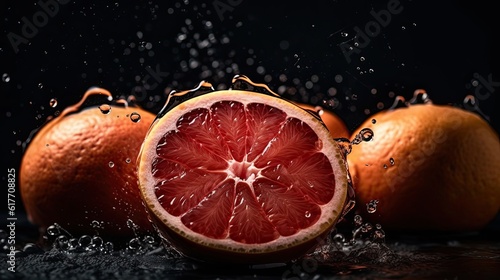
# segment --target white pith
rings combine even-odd
[[[225,90],[211,93],[190,99],[172,109],[164,116],[153,123],[142,147],[138,162],[139,187],[150,211],[161,221],[171,229],[184,237],[202,245],[223,250],[241,252],[256,253],[280,250],[300,244],[315,238],[334,225],[341,214],[347,194],[347,175],[344,160],[341,154],[341,150],[330,135],[329,131],[311,114],[282,99],[258,93],[229,90]],[[245,105],[249,103],[261,103],[278,108],[286,113],[288,117],[296,118],[309,125],[323,142],[321,152],[325,154],[331,163],[335,178],[334,195],[330,202],[321,206],[321,215],[318,221],[311,227],[304,229],[293,235],[279,238],[269,242],[260,244],[247,244],[228,239],[213,239],[193,231],[187,227],[181,222],[181,218],[169,214],[160,204],[154,190],[157,180],[153,177],[151,168],[153,160],[156,156],[156,146],[162,136],[172,130],[176,130],[176,123],[179,118],[188,112],[196,108],[208,108],[214,103],[221,101],[236,101]],[[237,181],[241,180],[245,181],[250,185],[260,174],[260,170],[254,167],[252,162],[239,163],[231,160],[228,165],[237,168],[239,164],[243,164],[252,172],[247,178],[239,178],[229,167],[227,171],[228,175]]]

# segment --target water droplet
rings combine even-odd
[[[41,89],[45,86],[41,83],[39,83],[38,86],[39,89]]]
[[[88,235],[82,235],[78,240],[78,245],[84,248],[85,248],[91,245],[92,241],[92,238]]]
[[[103,228],[101,226],[101,222],[97,221],[98,220],[93,220],[91,223],[91,227],[95,229],[99,229]]]
[[[336,246],[342,248],[344,245],[346,241],[344,235],[339,233],[338,233],[333,236],[332,240]]]
[[[372,224],[370,223],[366,223],[361,227],[361,231],[365,233],[366,233],[372,230],[373,228]]]
[[[59,235],[60,233],[60,229],[58,225],[54,224],[50,226],[49,226],[46,231],[48,235],[55,236],[55,235]]]
[[[354,218],[354,225],[357,227],[362,225],[363,221],[362,217],[359,215],[355,215]]]
[[[104,243],[102,238],[98,236],[94,236],[93,238],[92,236],[91,244],[95,246],[96,247],[101,247],[103,244]]]
[[[24,247],[23,248],[23,252],[30,254],[43,253],[43,250],[39,246],[34,243],[26,243]]]
[[[111,160],[108,164],[109,167],[112,168],[115,166],[114,162],[112,161]]]
[[[49,105],[53,108],[55,108],[57,105],[58,104],[57,99],[53,98],[49,101]]]
[[[305,217],[308,218],[312,217],[311,216],[311,212],[307,211],[305,213]]]
[[[388,167],[387,164],[384,164],[383,167],[385,169],[389,168]]]
[[[395,165],[395,161],[394,158],[391,157],[389,160],[391,165],[394,166]]]
[[[377,204],[380,202],[377,200],[372,200],[366,204],[367,208],[367,212],[371,214],[376,212],[377,208]]]
[[[396,96],[392,105],[389,109],[391,109],[390,110],[399,108],[406,107],[406,105],[405,98],[402,96]]]
[[[369,128],[363,128],[355,137],[352,141],[351,144],[358,144],[362,142],[362,141],[367,142],[372,140],[374,135],[373,131]]]
[[[128,164],[131,163],[131,159],[130,158],[126,158],[125,162]]]
[[[375,242],[382,241],[385,237],[385,232],[382,230],[375,230],[373,236],[373,238]]]
[[[365,57],[360,57],[360,61],[365,61]]]
[[[156,241],[153,236],[147,235],[145,237],[144,235],[143,241],[148,244],[155,244],[156,242]]]
[[[370,73],[374,73],[374,69],[371,68],[367,71]]]
[[[425,90],[421,89],[418,89],[414,91],[412,99],[411,99],[407,102],[412,105],[417,104],[419,104],[432,103],[432,102],[429,97]]]
[[[2,75],[2,81],[7,83],[8,82],[10,81],[10,77],[9,74],[5,73]]]
[[[53,244],[53,246],[57,249],[64,250],[62,251],[68,250],[70,246],[69,245],[69,240],[67,236],[65,235],[61,235],[59,236],[58,236]]]
[[[111,106],[108,104],[103,104],[99,106],[99,111],[100,109],[101,113],[105,114],[109,114],[111,111]]]
[[[103,247],[105,252],[108,252],[109,253],[113,251],[114,249],[114,244],[112,242],[108,241],[109,242],[104,243]]]
[[[371,122],[373,124],[377,123],[376,122],[376,119],[372,119]]]
[[[348,37],[348,33],[346,32],[341,32],[341,34],[340,32],[341,36],[345,38],[346,37]]]
[[[129,241],[128,246],[128,248],[131,250],[136,250],[140,249],[141,245],[141,241],[137,238],[133,238]]]
[[[78,239],[74,238],[72,238],[68,240],[68,241],[69,248],[67,249],[76,249],[80,247]]]
[[[136,123],[140,121],[141,119],[141,117],[139,113],[135,112],[134,112],[130,114],[130,118],[132,122]]]

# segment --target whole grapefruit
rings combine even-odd
[[[98,234],[114,236],[134,236],[134,231],[126,226],[129,219],[138,227],[136,232],[145,232],[152,229],[139,194],[136,172],[136,159],[145,135],[155,115],[139,107],[112,105],[104,105],[100,107],[95,106],[68,113],[63,113],[50,121],[39,130],[31,140],[23,156],[20,171],[20,191],[29,220],[44,230],[55,222],[71,233],[94,233],[92,225],[98,225]],[[104,89],[94,88],[86,92],[108,92]]]
[[[358,206],[357,210],[366,213],[367,204],[371,201],[378,201],[375,213],[366,216],[372,221],[379,223],[386,229],[409,231],[445,231],[450,232],[477,231],[483,229],[500,211],[500,144],[498,135],[486,121],[476,114],[450,105],[438,105],[430,103],[412,105],[400,108],[382,111],[370,117],[354,131],[353,136],[362,128],[369,128],[373,130],[374,136],[372,141],[353,146],[352,151],[347,157],[354,184]]]

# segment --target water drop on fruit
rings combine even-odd
[[[391,157],[389,161],[390,161],[390,163],[392,166],[395,165],[395,161],[394,158]]]
[[[115,166],[114,162],[110,161],[108,164],[109,167],[112,168]]]
[[[141,119],[141,117],[139,113],[134,112],[132,113],[131,113],[130,117],[131,121],[135,122],[136,123],[140,121]]]
[[[387,164],[384,164],[383,167],[385,169],[387,169],[388,165],[387,167]]]
[[[41,83],[39,83],[38,86],[39,89],[42,89],[43,88],[43,84]]]
[[[125,162],[128,164],[131,163],[131,159],[130,158],[126,158]]]
[[[363,128],[355,137],[352,141],[351,143],[354,144],[358,144],[362,142],[362,141],[367,142],[372,140],[374,135],[373,131],[369,128]]]
[[[372,119],[371,121],[373,125],[374,124],[376,123],[376,119]]]
[[[108,104],[103,104],[99,106],[99,110],[104,114],[109,114],[111,111],[111,106]]]
[[[377,208],[377,204],[380,202],[377,200],[371,200],[370,202],[366,204],[367,206],[367,212],[371,214],[376,212]]]

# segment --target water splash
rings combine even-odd
[[[43,248],[43,246],[37,246],[42,250],[55,250],[61,253],[70,254],[93,254],[98,253],[102,254],[135,255],[148,255],[152,254],[165,253],[165,250],[158,239],[150,235],[141,235],[137,234],[139,227],[131,220],[127,220],[127,226],[133,231],[134,235],[127,241],[118,241],[118,244],[111,241],[107,241],[100,236],[99,230],[105,229],[103,223],[96,220],[92,220],[91,225],[95,232],[94,234],[86,234],[76,237],[57,223],[50,226],[46,229],[44,238],[50,248]]]
[[[389,109],[389,110],[393,110],[398,108],[402,108],[407,106],[405,99],[403,96],[396,96],[393,103]]]
[[[367,209],[367,212],[371,214],[375,213],[377,209],[377,204],[380,202],[377,200],[373,200],[369,201],[366,205]]]
[[[478,114],[482,116],[485,120],[490,121],[490,120],[489,116],[485,115],[480,109],[478,103],[476,99],[473,95],[468,95],[464,98],[463,103],[463,108],[467,110]]]
[[[407,104],[407,106],[419,104],[423,104],[432,103],[432,101],[427,93],[424,89],[418,89],[414,91],[412,99],[409,100]]]
[[[373,130],[372,130],[369,128],[363,128],[356,134],[354,138],[351,142],[351,144],[356,145],[354,144],[359,144],[362,142],[367,142],[373,140],[374,134]]]

